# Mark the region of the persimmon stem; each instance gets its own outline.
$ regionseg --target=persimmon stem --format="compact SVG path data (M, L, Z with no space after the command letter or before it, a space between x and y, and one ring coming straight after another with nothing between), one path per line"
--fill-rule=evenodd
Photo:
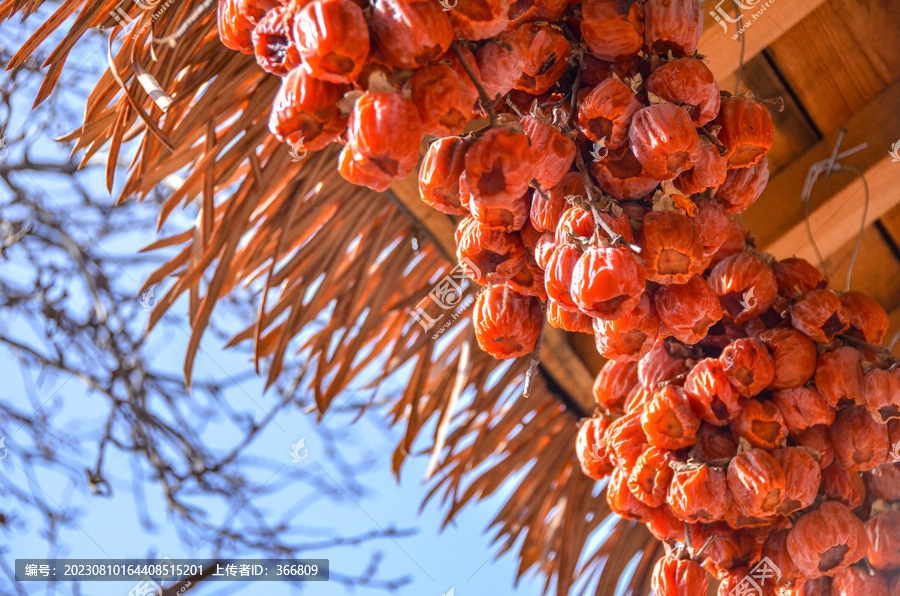
M526 376L523 391L523 397L526 398L530 397L534 379L539 365L542 345L547 319L547 306L546 302L541 302L541 324L539 333Z
M496 100L492 100L478 77L469 64L457 42L453 40L450 47L459 60L463 68L478 91L481 103L488 114L491 127L497 126L497 117L494 105Z
M721 539L727 539L727 536L711 536L706 542L694 556L695 559L699 559L710 544L716 540Z
M541 198L545 200L550 200L550 198L545 192L537 179L532 179L531 183Z
M722 142L718 140L717 136L716 136L711 133L704 127L697 128L697 131L700 136L706 139L716 147L720 154L720 156L725 156L727 149Z
M685 545L688 551L693 558L693 547L691 538L690 533L690 526L688 522L684 522L685 541Z
M571 93L572 94L570 108L567 120L567 129L571 129L572 127L577 108L577 104L578 92L580 88L583 76L583 64L580 56L577 60L577 71L576 76Z
M613 231L607 222L602 218L598 208L598 202L594 192L594 185L587 170L585 163L580 151L576 151L575 160L577 168L582 178L588 195L587 199L590 204L592 213L596 223L607 235L613 245L622 242L638 255L641 251L640 246L625 242L622 236Z
M518 107L512 100L510 96L507 96L505 102L508 107L514 111L519 118L523 118L525 116Z
M895 357L890 351L882 347L871 344L847 334L839 334L836 336L846 343L861 348L878 353L882 357L890 361L894 364L900 364L900 358Z

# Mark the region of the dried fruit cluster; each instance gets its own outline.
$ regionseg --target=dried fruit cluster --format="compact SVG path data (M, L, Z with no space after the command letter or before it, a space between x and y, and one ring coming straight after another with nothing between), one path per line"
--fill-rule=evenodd
M333 142L344 143L338 169L347 180L381 191L416 169L424 136L433 137L420 167L419 185L422 200L444 213L463 217L457 232L458 258L472 279L490 287L479 298L474 318L481 348L498 358L514 358L533 351L544 319L565 330L594 333L603 356L637 359L648 353L656 338L669 336L694 344L724 315L715 291L701 275L708 267L743 249L743 228L727 216L742 212L758 198L769 176L765 157L773 138L772 118L762 102L721 92L712 73L696 52L703 23L699 0L512 0L458 0L452 10L434 0L219 0L219 31L226 46L255 55L262 68L284 77L272 109L269 128L281 140L316 151ZM487 114L488 126L463 134L468 122ZM721 288L731 298L736 288Z
M738 325L731 319L714 327L705 339L690 347L671 339L659 339L640 361L609 360L598 376L593 390L599 411L581 425L576 450L585 475L598 480L608 477L607 501L619 516L644 522L656 537L677 549L658 563L654 578L656 596L706 594L707 578L703 567L720 580L719 596L728 596L764 556L774 563L781 577L770 577L768 594L786 596L889 594L888 585L900 583L900 373L897 360L870 345L883 341L888 315L871 299L852 291L839 296L826 289L827 281L807 262L794 259L775 264L772 271L778 280L776 301L760 316Z
M876 349L887 329L887 315L871 298L856 292L834 293L818 270L799 258L778 262L754 251L743 225L734 218L757 200L768 181L767 153L773 141L772 119L764 102L722 91L697 50L703 16L699 0L457 0L455 5L429 0L219 0L219 32L227 47L254 55L262 68L284 78L273 105L269 128L281 141L316 151L335 141L344 145L337 169L349 181L381 191L419 166L423 138L430 140L419 170L421 200L447 215L461 217L456 234L457 256L467 275L484 286L472 315L480 347L497 358L515 358L534 351L544 322L567 331L593 333L600 353L610 359L594 385L598 411L579 431L577 450L583 470L594 479L609 478L607 498L618 515L643 521L660 540L687 547L659 561L654 578L656 596L705 594L708 579L704 567L723 581L720 594L728 594L765 555L780 567L779 595L880 594L900 594L894 570L900 567L900 468L891 462L900 444L900 374L895 361Z

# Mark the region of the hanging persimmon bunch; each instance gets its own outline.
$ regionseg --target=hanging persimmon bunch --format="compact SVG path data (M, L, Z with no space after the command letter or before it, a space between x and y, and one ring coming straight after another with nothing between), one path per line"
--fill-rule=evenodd
M725 315L703 272L725 244L729 213L738 213L759 195L754 191L718 196L732 170L758 166L771 143L772 125L766 106L749 97L734 98L720 91L712 73L695 52L701 29L701 12L697 0L635 2L603 0L575 3L558 0L459 2L450 10L437 1L385 0L220 0L219 33L227 47L254 55L262 68L284 79L271 111L270 128L277 137L297 149L319 150L331 143L343 144L337 170L349 181L380 191L410 174L421 160L419 179L422 201L447 214L464 217L458 236L460 261L478 284L506 284L509 290L541 300L546 321L568 330L595 333L600 351L608 357L641 358L660 335L695 344ZM501 359L521 352L490 348L497 342L480 341L489 353ZM422 139L429 141L424 160L419 158Z
M219 33L225 46L255 57L262 69L283 79L269 118L272 134L297 149L320 150L334 142L343 146L336 169L349 181L381 192L419 167L419 193L425 203L457 220L457 257L464 273L485 287L472 309L475 335L481 349L497 358L518 358L539 349L544 324L595 336L597 350L609 360L594 384L597 413L582 425L575 448L583 471L597 481L610 476L606 495L613 512L640 521L675 549L657 565L653 580L656 594L693 596L706 592L706 570L720 580L722 596L748 580L764 556L780 568L768 594L883 594L882 586L897 586L896 512L900 502L900 370L897 362L878 348L888 327L887 315L875 301L858 292L834 292L818 269L801 259L776 260L755 250L738 216L758 200L768 181L773 125L767 102L723 91L697 49L703 20L700 0L458 0L453 6L433 0L219 0Z

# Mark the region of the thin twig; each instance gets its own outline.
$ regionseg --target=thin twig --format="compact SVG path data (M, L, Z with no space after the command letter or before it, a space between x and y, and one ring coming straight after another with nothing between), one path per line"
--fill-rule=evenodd
M567 130L570 130L572 127L577 108L577 99L583 76L583 72L584 66L580 57L579 57L576 62L578 70L577 71L575 80L571 92L571 99L570 108L567 120Z
M688 551L693 558L694 555L692 542L690 534L690 525L686 521L684 524L685 541L685 545Z
M709 538L696 554L693 555L695 559L699 559L703 554L706 549L716 540L721 539L728 539L728 536L722 536L716 535L718 536L713 536Z
M624 241L623 237L611 229L610 225L601 217L597 207L599 204L594 194L594 186L587 169L580 151L576 151L576 165L578 170L582 177L588 195L587 199L590 205L594 216L595 222L607 235L612 245L622 242L628 246L634 252L639 254L641 251L641 247Z
M453 40L450 47L459 60L463 68L477 89L479 94L481 103L487 112L489 116L491 127L496 126L497 121L497 117L494 105L496 99L492 100L478 77L469 64L457 42Z
M508 107L514 111L519 118L523 118L525 116L509 95L506 96L505 102Z
M542 302L541 307L541 326L534 350L532 353L531 361L526 375L523 392L523 397L530 398L533 383L540 361L541 351L545 328L547 321L547 306L546 302Z
M543 189L540 183L537 179L532 179L531 183L542 199L546 200L550 200L550 198Z
M846 343L873 352L895 364L900 364L900 358L895 357L888 349L868 343L853 336L846 334L839 334L836 336Z

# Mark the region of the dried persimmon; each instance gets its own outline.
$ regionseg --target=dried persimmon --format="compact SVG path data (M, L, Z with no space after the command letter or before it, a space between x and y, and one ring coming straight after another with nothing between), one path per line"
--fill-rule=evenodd
M676 469L670 482L666 500L674 515L683 521L692 522L712 523L721 519L730 503L729 493L727 485L726 473L719 469L706 464L688 464L680 469Z
M357 80L369 56L370 46L369 28L363 11L353 0L315 0L298 12L293 23L293 36L299 53L303 60L305 70L317 78L338 83L352 83Z
M741 407L739 403L740 396L731 385L720 360L710 358L706 358L697 363L688 374L685 381L684 388L694 412L704 421L717 426L727 425L740 413Z
M542 321L540 302L537 298L522 295L503 285L489 287L479 294L474 307L473 316L473 324L476 338L482 350L497 359L511 359L530 353L534 350L541 327Z
M665 501L668 487L674 472L670 465L675 459L671 451L657 447L651 446L643 452L636 462L629 475L627 483L631 493L639 500L650 507L660 507Z
M720 103L719 87L711 70L703 61L695 58L683 58L664 63L646 79L645 87L647 91L668 101L685 107L696 127L703 126L714 119L719 111Z
M853 291L841 293L840 300L846 311L850 325L847 333L870 344L877 345L881 344L889 325L889 319L886 311L878 302L871 297L861 292Z
M846 311L839 299L833 292L822 289L809 290L800 296L792 306L790 316L792 325L797 329L805 333L817 343L829 343L836 335L845 331L849 328L849 319Z
M641 2L634 0L585 0L582 4L582 15L581 30L585 43L592 54L601 60L618 62L636 55L641 50L644 40L643 8Z
M813 341L800 331L787 327L779 327L762 332L758 338L769 350L774 360L775 366L775 376L769 385L769 389L786 389L799 388L812 378L815 372L818 355Z
M771 268L760 258L752 253L742 252L723 259L710 272L708 280L710 287L717 295L727 316L739 324L765 313L775 301L777 294L777 280Z
M640 103L627 85L620 80L613 78L609 78L589 92L579 104L576 120L581 131L593 142L603 141L608 149L619 149L628 143L628 129L634 115L641 107Z
M782 445L788 434L788 429L779 409L773 401L750 398L743 403L740 412L731 424L735 434L746 440L754 447L772 450Z
M465 155L472 142L460 137L449 136L435 140L427 150L419 171L419 191L421 199L431 207L449 215L464 215L468 210L460 203L460 180L465 168Z
M811 579L825 575L834 576L862 558L866 554L867 544L865 529L861 521L842 504L827 500L816 510L805 514L796 521L788 537L787 546L793 560L799 571Z
M671 52L675 57L691 56L696 52L702 29L703 19L701 4L693 0L648 0L644 5L645 20L644 33L644 49L649 53L665 55Z
M887 429L884 424L874 419L864 407L844 407L837 411L835 419L829 430L837 459L847 471L865 471L870 470L888 462L888 456L890 445Z
M700 425L700 420L693 411L683 388L671 385L667 385L656 390L651 398L644 407L641 416L641 424L650 445L666 449L675 450L691 446L695 443Z
M654 307L649 295L645 293L635 307L628 313L616 319L602 319L598 317L593 319L593 329L597 348L601 355L612 360L636 361L648 353L654 344L658 336L660 323Z
M729 168L748 168L760 162L772 145L774 134L771 115L765 105L755 100L736 96L722 99L721 108L713 124L721 126L717 139L725 146Z
M647 106L634 113L629 131L629 141L631 149L648 174L658 180L669 180L692 168L699 162L701 154L701 143L691 118L685 110L673 104L664 103Z
M886 370L877 368L870 371L864 376L863 395L866 407L873 417L883 422L893 419L900 418L900 369Z
M867 558L872 567L879 570L888 570L900 567L900 511L889 509L870 518L865 524L868 537L868 545Z
M609 360L603 366L597 376L593 385L593 394L595 402L608 410L615 412L622 411L627 397L634 387L638 386L637 362L630 362Z
M614 467L610 460L605 441L605 434L610 422L607 418L598 417L586 419L581 426L576 441L576 454L584 474L590 478L597 480L601 479L612 473Z
M783 492L783 500L777 511L780 515L788 515L796 511L807 508L813 504L817 496L821 479L821 470L813 456L806 450L794 447L784 447L771 452L774 458L781 466L785 475L785 488Z
M725 348L719 358L723 365L725 372L736 391L742 395L748 397L755 396L768 387L774 378L775 372L775 362L765 345L761 341L751 338L741 338L735 340Z
M698 231L689 217L675 211L650 211L643 217L640 242L643 250L641 256L644 261L648 280L662 284L683 284L701 271L704 248Z
M765 449L754 449L736 454L727 467L727 480L732 499L738 511L748 517L760 517L775 514L781 506L785 496L786 480L785 473L780 463Z
M632 311L637 305L644 293L645 285L644 269L635 254L629 248L622 246L614 247L593 247L583 253L572 271L571 297L582 312L590 316L608 320L614 320Z
M708 589L708 576L706 570L697 562L686 558L682 558L672 555L668 555L661 558L656 564L652 576L651 585L655 596L682 596L707 594Z

